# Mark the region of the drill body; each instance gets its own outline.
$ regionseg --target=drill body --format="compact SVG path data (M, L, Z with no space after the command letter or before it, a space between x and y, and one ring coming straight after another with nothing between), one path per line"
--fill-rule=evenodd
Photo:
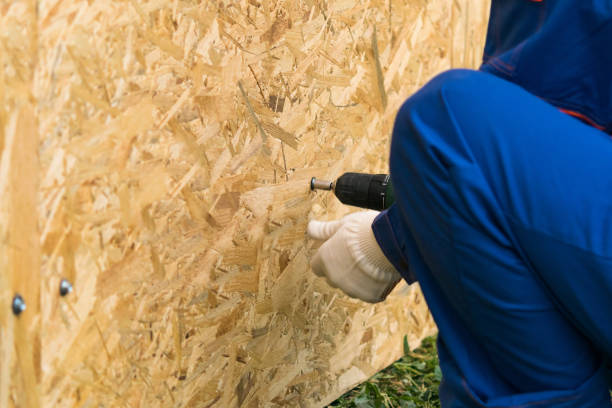
M393 189L389 174L377 174L355 173L350 172L342 175L335 182L331 182L319 180L313 177L310 183L311 190L319 189L326 190L333 190L337 198L344 204L369 209L380 211L386 209L392 205L395 199Z

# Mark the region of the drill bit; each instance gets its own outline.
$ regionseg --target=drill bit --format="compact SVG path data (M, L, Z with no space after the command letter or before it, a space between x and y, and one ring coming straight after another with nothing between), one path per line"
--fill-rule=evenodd
M330 181L320 180L313 176L310 182L310 187L311 191L317 190L333 190L334 188L334 182Z

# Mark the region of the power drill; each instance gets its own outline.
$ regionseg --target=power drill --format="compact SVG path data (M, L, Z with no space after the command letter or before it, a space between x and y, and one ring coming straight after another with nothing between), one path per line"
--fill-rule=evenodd
M338 199L344 204L364 208L381 211L391 206L395 200L394 193L389 174L369 174L348 172L339 177L335 182L320 180L313 177L310 182L310 190L324 190L333 191Z

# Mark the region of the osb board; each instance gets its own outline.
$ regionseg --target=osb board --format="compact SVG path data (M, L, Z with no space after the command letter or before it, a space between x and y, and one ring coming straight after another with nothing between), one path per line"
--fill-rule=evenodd
M40 279L40 248L37 228L38 158L38 135L33 94L33 80L36 63L37 25L34 0L10 3L0 2L0 407L15 406L39 406L40 360L40 322L38 318ZM11 311L12 299L17 293L26 299L27 312L16 320Z
M17 322L40 322L39 376L29 386L0 365L0 393L4 389L9 406L36 406L20 391L37 388L44 407L217 407L322 406L399 357L404 334L413 348L435 328L417 287L400 288L383 304L369 305L348 298L313 276L307 264L317 245L304 236L308 218L336 218L350 211L329 194L308 192L310 176L333 178L347 170L386 172L390 132L396 110L404 99L437 72L456 66L478 65L488 5L483 0L331 1L224 1L196 2L160 0L100 1L40 0L36 15L9 1L0 8L1 50L12 49L26 31L17 28L26 14L36 20L32 43L18 51L36 54L34 80L22 75L25 54L14 52L4 57L3 88L32 88L37 113L29 124L38 128L41 169L38 202L41 251L40 310L16 318L0 311L3 349ZM1 114L5 141L10 118L22 110L8 103ZM57 285L63 276L74 284L74 293L60 298ZM9 283L0 280L3 305L10 303Z

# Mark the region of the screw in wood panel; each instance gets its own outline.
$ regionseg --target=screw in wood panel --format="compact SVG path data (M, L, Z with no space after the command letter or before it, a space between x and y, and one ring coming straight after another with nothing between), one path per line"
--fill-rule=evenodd
M62 279L60 283L59 290L60 294L62 297L67 295L72 292L73 288L71 283L66 279L64 279L66 278Z
M21 295L20 294L16 294L13 299L12 304L12 310L14 315L18 316L23 312L26 310L26 305L25 301Z

